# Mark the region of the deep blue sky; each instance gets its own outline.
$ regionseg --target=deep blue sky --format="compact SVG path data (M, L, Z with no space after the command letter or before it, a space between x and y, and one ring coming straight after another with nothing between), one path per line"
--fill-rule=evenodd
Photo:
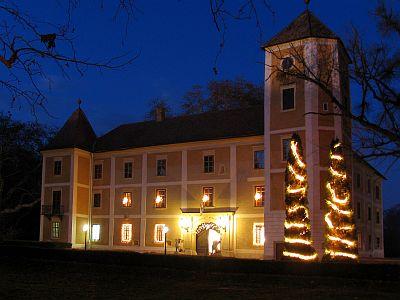
M107 0L104 8L100 10L97 0L84 1L74 13L73 22L77 28L75 41L78 52L81 56L95 58L108 57L130 50L141 53L139 58L123 71L104 71L88 70L83 77L73 73L70 79L66 79L54 68L48 68L47 73L53 80L51 91L46 89L47 83L41 83L48 96L47 108L53 117L39 112L40 121L53 126L61 126L76 107L76 98L83 98L82 106L98 135L103 134L117 125L123 123L143 120L150 99L158 97L167 98L177 112L183 95L193 84L205 84L212 79L232 79L239 76L257 83L263 83L263 53L260 48L258 31L254 20L235 22L229 22L224 49L218 63L219 74L215 76L212 69L220 38L211 19L208 1L179 0L136 1L139 11L129 26L127 36L123 37L123 23L111 21L113 10L106 4L117 0ZM346 40L352 23L372 40L376 37L376 31L371 16L376 1L354 0L321 1L313 0L310 6L311 10L336 33ZM270 0L272 7L275 12L275 18L266 10L260 7L260 17L262 21L263 39L267 40L290 22L305 9L304 0ZM31 1L18 1L19 5L38 18L45 16L55 23L62 23L64 19L63 10L58 1ZM399 164L385 174L388 178L384 188L385 208L400 202L396 184L400 181L400 168ZM15 118L27 120L32 117L26 108L16 105L11 111ZM10 110L9 101L0 101L0 110ZM386 170L381 166L377 166L382 171Z

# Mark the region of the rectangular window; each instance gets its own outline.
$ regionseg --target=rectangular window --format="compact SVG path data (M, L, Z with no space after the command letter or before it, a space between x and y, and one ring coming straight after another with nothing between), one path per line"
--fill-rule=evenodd
M253 226L253 245L256 246L263 246L265 241L264 226L264 224L262 223L254 223Z
M123 243L127 243L131 242L132 238L132 224L122 224L121 229L121 242Z
M213 173L214 171L214 155L208 155L204 156L204 173Z
M375 198L376 200L380 200L380 188L381 187L377 186L375 188Z
M283 161L287 161L289 156L290 147L290 143L291 139L289 138L285 139L282 139L282 159Z
M357 202L357 218L360 219L361 219L361 203L359 202Z
M329 103L325 102L323 104L323 111L326 112L330 109L328 109L328 104Z
M155 227L154 238L154 240L156 243L160 243L164 242L164 230L165 224L156 224Z
M133 176L133 163L131 162L125 162L124 165L124 177L125 179L132 178Z
M369 195L371 192L371 179L368 178L367 183L367 191Z
M62 171L62 161L60 160L55 160L54 163L54 175L57 175L55 176L61 175Z
M95 164L94 169L94 179L102 179L103 171L103 165L101 164Z
M157 162L157 176L166 176L167 166L167 160L165 159L158 159Z
M361 175L358 173L356 173L356 186L359 190L361 187Z
M203 187L203 198L202 200L204 207L213 207L214 205L214 201L213 203L214 198L214 194L213 189L215 188L211 187Z
M124 192L122 196L122 206L125 207L131 207L132 205L132 193L130 192Z
M167 197L167 193L166 189L156 189L155 206L155 208L166 208Z
M92 238L91 238L93 242L99 241L100 239L100 225L98 224L93 224L92 227Z
M376 249L379 249L380 247L380 238L378 237L376 237Z
M262 150L257 150L259 151L254 151L254 169L264 169L264 151Z
M262 207L264 206L265 192L265 187L263 186L255 186L254 201L254 206L257 207Z
M380 213L378 209L376 212L376 223L379 224L380 222Z
M368 221L372 220L371 219L371 207L368 207Z
M94 193L93 198L93 207L97 208L101 207L101 193Z
M52 214L55 215L59 215L61 211L61 190L54 190L52 193Z
M287 88L283 88L282 91L282 109L283 111L287 110L291 110L295 108L295 88L293 87L289 87Z
M55 221L53 222L52 223L52 228L51 235L53 239L57 239L60 238L60 223L59 221Z

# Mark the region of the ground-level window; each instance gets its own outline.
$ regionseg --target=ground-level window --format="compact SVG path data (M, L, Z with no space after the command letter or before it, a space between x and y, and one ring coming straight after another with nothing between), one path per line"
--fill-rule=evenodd
M101 207L101 193L94 193L93 198L93 207L97 208Z
M98 224L93 224L92 227L92 241L94 241L95 242L100 240L100 227L102 227Z
M60 160L55 160L54 163L54 175L58 176L61 175L62 171L62 161Z
M254 223L253 226L253 245L258 246L263 246L265 241L264 228L264 223Z
M132 193L130 192L124 192L122 196L122 206L125 207L131 207L132 205Z
M158 243L164 242L164 230L165 224L157 224L155 225L154 240L157 244Z
M291 139L289 138L285 138L287 139L282 139L282 159L283 161L287 161L289 156L290 146Z
M214 201L213 203L214 197L214 188L212 187L203 187L203 195L202 202L204 207L213 207L214 205Z
M131 242L132 238L132 224L122 224L121 229L121 242L123 243L127 243Z
M57 239L60 238L60 222L58 221L53 221L52 223L52 227L51 236L53 239Z
M165 189L156 189L155 206L155 208L166 208L167 198L167 190Z
M157 162L157 176L166 176L167 172L167 160L165 159L158 159Z
M204 173L213 173L214 171L214 155L207 155L203 157L204 163Z
M254 169L264 169L264 150L256 150L258 151L254 151Z
M124 177L125 179L130 178L132 178L133 174L133 163L131 162L125 162L124 165Z
M95 164L94 167L94 179L102 179L103 171L103 165L101 164Z
M257 207L262 207L264 206L265 192L265 187L263 186L255 186L254 201L254 206Z

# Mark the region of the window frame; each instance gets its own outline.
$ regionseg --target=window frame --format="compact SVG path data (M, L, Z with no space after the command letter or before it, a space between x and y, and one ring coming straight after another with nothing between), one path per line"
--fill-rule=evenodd
M157 158L156 161L156 176L159 177L163 177L167 176L167 158ZM163 162L161 161L165 161L164 172L164 174L160 174L159 172L160 168L159 170L160 165L159 167L159 162Z
M163 232L166 225L167 224L155 224L154 229L154 242L157 243L164 243L165 241L165 236L164 232ZM161 227L161 239L158 239L158 227Z
M132 201L133 203L132 197L133 199L133 193L130 191L123 191L121 197L121 206L124 208L131 208L132 206ZM128 201L126 205L123 202L123 200L126 196L128 199Z
M52 188L51 197L51 209L53 214L56 213L61 213L62 201L63 196L62 193L62 188ZM55 192L59 193L60 198L59 199L59 203L58 212L56 211L54 207L55 207L54 202L55 199L54 198Z
M53 176L62 176L62 171L63 169L62 164L63 166L62 162L62 159L60 158L54 158L53 161ZM59 174L56 174L56 163L60 163L59 172Z
M281 108L281 112L288 112L296 110L296 84L287 84L289 85L284 85L280 87L280 96ZM283 102L284 102L283 96L284 94L284 90L288 90L286 89L293 89L293 108L285 109L284 108Z
M93 170L93 179L96 180L101 180L103 179L104 171L104 166L103 162L98 162L100 163L94 163ZM96 177L96 166L101 166L101 168L100 177Z
M96 242L100 241L101 235L101 224L95 223L96 224L92 224L91 233L91 240L92 242ZM94 230L95 227L98 228L98 232ZM97 236L95 239L94 233L96 233L96 237Z
M253 223L253 246L259 246L257 247L264 246L265 242L265 224L260 222L257 222ZM259 240L257 243L257 228L260 228L260 233Z
M281 161L286 163L289 157L290 148L291 136L287 135L283 136L281 136ZM286 140L287 140L289 141L288 146L289 148L287 156L286 160L285 158L285 154L283 142Z
M323 102L322 105L322 111L325 112L329 112L329 103L327 102Z
M60 239L61 233L61 222L59 221L52 221L51 224L51 239ZM58 224L58 226L53 226L56 224ZM56 235L53 233L57 232L57 234Z
M206 194L205 190L210 190L213 192L209 193L208 191L207 195L209 196L209 200L208 203L211 203L207 205L202 201L204 207L215 207L215 199L214 194L215 196L215 190L214 186L203 186L202 189L202 197ZM211 198L210 196L211 194Z
M129 160L123 162L124 167L123 170L123 178L126 179L132 179L133 177L133 161ZM130 165L130 170L128 170L127 169L127 165ZM129 175L131 176L126 176ZM130 174L129 172L130 171Z
M253 152L253 169L256 170L264 170L265 168L265 154L264 149L254 149ZM257 157L256 154L262 152L262 163L261 161L262 167L257 167L256 158Z
M166 209L167 207L167 198L168 200L167 192L167 188L156 188L155 191L154 204L154 208L159 209ZM163 204L161 205L156 203L156 200L155 200L159 194L160 191L164 191L164 197L161 203Z
M253 203L254 207L264 207L265 201L265 185L256 185L254 186ZM260 201L255 200L254 197L257 192L259 192L259 190L261 190L261 194L262 196L261 201L261 205L257 205L255 204Z
M132 223L124 223L122 224L121 225L121 243L131 243L133 238L133 227ZM126 233L128 233L129 237L127 238L125 237L127 237ZM126 230L127 229L129 230Z
M215 154L203 154L203 173L206 174L214 174L215 172ZM207 158L212 157L212 169L211 171L209 170L210 166L210 161L206 161L206 156ZM206 169L206 162L207 164L208 164Z
M92 207L95 208L101 208L102 204L101 206L102 202L102 192L100 191L94 191L93 194L93 203ZM95 195L100 195L100 200L99 198L100 202L99 200L100 205L99 206L95 206Z

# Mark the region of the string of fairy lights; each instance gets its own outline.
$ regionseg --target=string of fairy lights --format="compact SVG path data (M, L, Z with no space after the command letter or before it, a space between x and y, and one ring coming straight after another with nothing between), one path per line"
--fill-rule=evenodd
M326 184L327 194L326 204L327 210L324 217L326 227L324 259L330 260L357 259L357 244L355 240L355 227L351 208L349 182L347 177L342 145L336 139L331 145L330 156L329 179ZM286 195L285 199L286 211L286 218L284 224L285 235L284 236L284 247L283 256L289 259L312 261L317 259L317 254L312 245L311 230L307 197L307 186L306 165L303 160L303 157L300 137L295 133L290 142L290 151L288 157L285 180L286 184Z

